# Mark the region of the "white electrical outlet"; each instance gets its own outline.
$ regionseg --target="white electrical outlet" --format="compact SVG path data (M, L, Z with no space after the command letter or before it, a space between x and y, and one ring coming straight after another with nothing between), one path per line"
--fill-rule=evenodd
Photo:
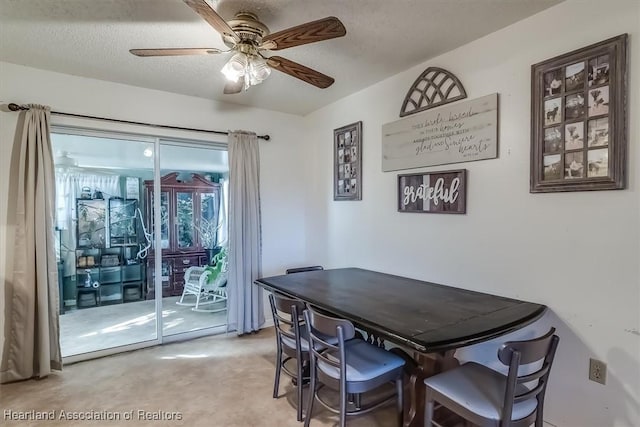
M596 359L591 358L589 365L589 379L592 381L597 382L601 384L606 384L606 373L607 367L606 363Z

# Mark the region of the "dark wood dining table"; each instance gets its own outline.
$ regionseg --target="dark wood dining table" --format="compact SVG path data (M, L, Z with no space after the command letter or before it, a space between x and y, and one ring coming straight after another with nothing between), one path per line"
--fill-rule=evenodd
M303 301L337 316L351 321L359 328L367 332L367 341L383 346L385 341L397 345L391 350L407 359L408 386L410 394L404 425L413 427L422 425L422 417L424 402L423 378L459 365L453 354L458 348L489 340L519 329L539 319L547 309L544 305L378 272L356 268L336 269L310 271L257 279L256 284L265 288Z

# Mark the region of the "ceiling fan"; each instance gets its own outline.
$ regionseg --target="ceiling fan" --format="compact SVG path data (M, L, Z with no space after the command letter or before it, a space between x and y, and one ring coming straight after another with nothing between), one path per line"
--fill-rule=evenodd
M264 57L264 51L274 51L344 36L347 32L340 20L332 16L303 24L273 33L253 14L248 12L238 12L233 20L225 21L206 0L182 0L222 35L223 42L230 48L227 52L216 48L176 48L154 49L130 49L131 53L139 57L194 55L207 55L234 52L221 71L226 76L228 81L224 89L224 94L234 94L260 83L268 77L272 68L323 89L334 84L334 79L324 74L303 65L279 56Z

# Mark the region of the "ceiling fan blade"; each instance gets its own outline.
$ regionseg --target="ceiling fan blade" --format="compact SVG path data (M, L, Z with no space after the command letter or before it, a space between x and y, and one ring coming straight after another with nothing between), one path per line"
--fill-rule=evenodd
M171 56L194 55L204 55L217 54L223 52L219 49L215 48L162 48L160 49L131 49L130 52L134 55L142 57L163 56Z
M239 42L240 38L227 23L213 8L206 0L182 0L197 13L217 31L222 35L226 35L232 38L237 42Z
M322 89L329 87L334 83L334 79L317 71L295 62L279 56L274 56L267 59L267 64L272 68L292 76Z
M346 29L338 18L334 17L329 17L319 20L310 22L271 34L263 38L261 49L278 50L320 41L341 37L346 34Z
M223 93L226 94L236 94L241 92L244 86L244 76L241 76L238 80L237 82L227 81L224 88Z

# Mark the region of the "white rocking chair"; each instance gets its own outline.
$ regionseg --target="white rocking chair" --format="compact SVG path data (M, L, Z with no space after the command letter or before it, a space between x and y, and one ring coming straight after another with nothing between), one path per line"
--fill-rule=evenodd
M187 306L193 306L192 310L200 312L220 312L226 310L227 293L226 289L227 279L227 270L219 272L213 282L209 283L209 276L213 273L204 267L199 267L191 266L185 272L185 282L181 299L175 304ZM189 295L195 296L195 302L185 302L185 297ZM225 302L223 306L213 307L207 307L213 304L220 303Z

